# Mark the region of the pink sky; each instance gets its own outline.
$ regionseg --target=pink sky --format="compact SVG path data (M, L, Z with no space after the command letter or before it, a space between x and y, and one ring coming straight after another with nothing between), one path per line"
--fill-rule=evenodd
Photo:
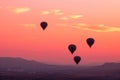
M120 21L120 4L119 6L120 0L66 0L56 0L58 1L50 0L9 0L11 1L5 0L1 0L0 3L0 22L1 20L0 27L0 57L22 57L26 59L31 59L39 61L44 63L55 64L70 64L74 65L73 57L77 55L81 56L82 60L81 59L80 65L96 64L100 64L106 62L120 62ZM70 52L69 52L67 48L70 43L76 44L77 48L73 56ZM90 49L86 43L86 39L89 37L93 37L95 40L95 44ZM48 26L47 28L44 32L39 25L41 21L48 21Z

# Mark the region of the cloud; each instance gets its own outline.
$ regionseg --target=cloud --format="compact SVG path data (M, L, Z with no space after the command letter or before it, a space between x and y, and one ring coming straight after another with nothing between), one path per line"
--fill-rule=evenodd
M61 17L58 19L63 20L69 20L69 18L67 17Z
M48 11L42 11L41 14L46 15L50 14L52 12Z
M111 26L107 26L103 24L91 25L84 23L76 23L78 24L70 23L72 24L66 23L59 23L55 25L62 26L67 26L65 25L69 26L68 25L74 28L78 28L79 29L92 31L99 32L120 32L120 27ZM47 11L43 11L42 14L51 14L52 16L56 15L59 17L57 19L65 21L73 19L78 19L82 17L84 17L84 15L78 14L73 14L75 15L71 14L66 14L59 9L55 9L53 10Z
M103 28L104 32L120 32L120 27L107 26L103 25L98 25L97 27L101 28L101 31Z
M50 15L54 17L58 16L57 17L56 19L65 21L73 19L78 19L84 16L79 14L74 15L70 14L67 14L63 12L59 9L53 9L51 10L47 10L41 11L41 14L44 15Z
M87 24L82 23L78 23L78 24L72 26L72 27L84 30L94 31L99 32L120 32L120 27L106 26L102 24L92 26Z
M26 7L22 8L12 8L12 11L17 14L23 13L27 12L31 10L30 8L24 8Z
M42 15L46 15L50 14L55 15L63 15L64 14L61 10L57 9L52 9L54 10L51 10L47 11L49 10L43 11L41 13Z
M63 23L65 24L61 23L59 24L55 24L59 26L64 26L68 25L74 28L77 28L82 30L86 30L98 32L117 32L115 31L120 32L120 27L111 26L107 26L103 24L91 25L84 23L75 23L77 24L71 23L72 24L68 23ZM71 14L67 14L63 13L60 9L56 9L48 11L43 11L42 14L46 15L47 14L51 14L51 16L57 15L59 17L57 19L61 20L66 21L73 19L78 19L82 17L84 17L84 15L77 14L73 15Z
M83 17L83 15L70 15L69 17L73 19L77 19Z
M29 28L34 27L37 25L35 24L20 24L25 27L31 27Z
M112 27L107 31L115 31L120 32L120 28L116 27Z
M54 15L63 15L65 13L63 12L62 11L58 9L54 9L53 11Z

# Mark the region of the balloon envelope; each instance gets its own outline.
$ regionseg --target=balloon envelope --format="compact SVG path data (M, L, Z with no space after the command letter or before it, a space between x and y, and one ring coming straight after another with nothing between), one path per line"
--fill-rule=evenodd
M81 61L81 57L79 56L75 56L74 59L75 63L77 64Z
M91 46L92 48L93 43L94 45L95 40L92 38L88 38L86 41L90 48Z
M41 26L43 30L45 30L48 24L46 23L48 22L41 22L40 25Z
M76 49L76 45L72 44L71 43L68 47L68 48L72 55L74 53Z

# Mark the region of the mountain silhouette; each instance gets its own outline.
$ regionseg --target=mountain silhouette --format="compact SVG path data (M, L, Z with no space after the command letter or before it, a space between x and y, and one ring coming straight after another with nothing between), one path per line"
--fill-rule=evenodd
M106 63L102 65L96 66L80 67L82 66L72 66L56 65L51 65L42 63L32 60L28 60L21 58L4 57L0 57L0 80L15 80L17 79L18 80L27 80L25 79L34 80L58 80L59 77L59 80L120 80L120 63ZM27 78L23 78L24 75ZM12 79L14 78L12 77L16 78L14 79ZM37 78L39 79L36 79Z
M37 71L38 67L42 69L42 68L46 66L46 64L40 63L39 62L26 60L22 58L18 58L4 57L0 57L0 71L34 71L32 70Z
M52 69L53 69L53 71L57 69L57 68L60 69L60 68L63 69L71 69L71 67L73 71L75 67L77 69L78 68L79 70L83 70L83 68L86 69L90 69L94 68L93 72L95 69L100 70L104 69L102 70L119 69L120 67L120 63L113 63L115 62L111 63L105 63L102 65L96 66L86 67L82 67L78 66L80 67L76 66L78 67L75 66L70 66L56 65L51 65L43 63L38 62L33 60L27 60L22 58L16 57L18 58L8 57L0 57L0 71L5 71L3 70L7 71L5 70L10 71L18 71L16 70L21 71L40 71L38 70L42 71L40 70L45 71L47 68L47 70Z
M64 70L68 70L73 69L74 71L74 66L69 66L57 65L53 65L42 63L32 60L27 60L22 58L16 57L18 58L8 57L0 57L0 71L10 71L25 72L42 72L40 71L44 72L48 71L46 72L52 72L50 71L54 72Z

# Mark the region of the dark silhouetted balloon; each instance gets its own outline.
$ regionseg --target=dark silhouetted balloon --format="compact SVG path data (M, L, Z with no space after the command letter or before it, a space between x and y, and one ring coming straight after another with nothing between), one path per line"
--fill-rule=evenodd
M48 24L46 23L48 22L41 22L40 25L41 26L43 30L45 30Z
M77 64L81 61L81 57L79 56L75 56L74 59L75 63Z
M90 48L91 48L95 41L93 38L88 38L86 41Z
M74 53L76 49L76 45L72 44L71 43L68 47L69 51L73 54Z

